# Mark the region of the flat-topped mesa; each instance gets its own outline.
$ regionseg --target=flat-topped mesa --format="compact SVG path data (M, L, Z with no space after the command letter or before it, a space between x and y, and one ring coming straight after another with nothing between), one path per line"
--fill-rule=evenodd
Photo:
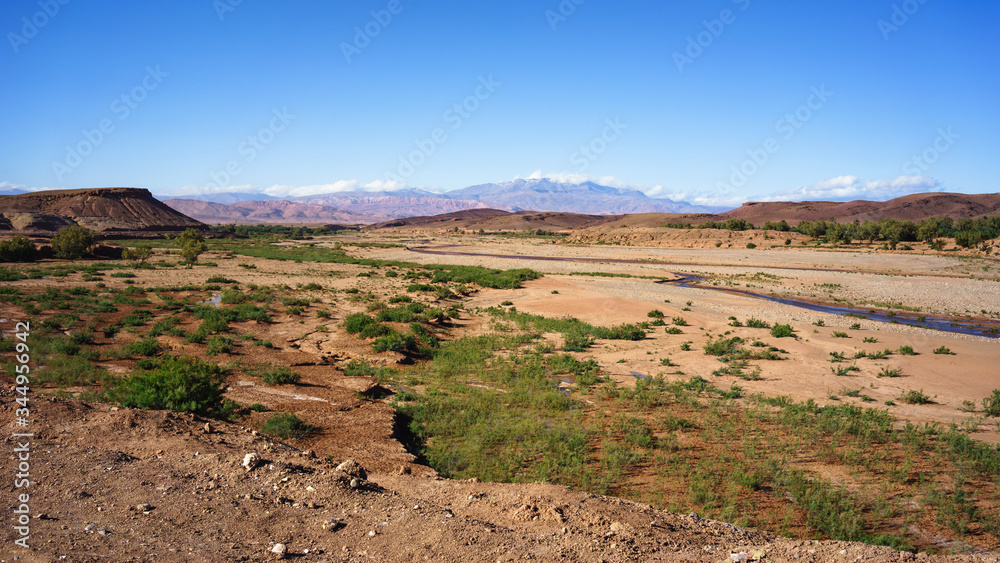
M181 231L191 227L204 228L204 224L177 211L157 200L146 189L125 187L55 190L34 192L0 197L0 215L9 220L15 230L30 231L50 230L38 225L57 224L61 221L39 221L40 218L59 216L83 226L100 232L133 231L153 232L164 231Z

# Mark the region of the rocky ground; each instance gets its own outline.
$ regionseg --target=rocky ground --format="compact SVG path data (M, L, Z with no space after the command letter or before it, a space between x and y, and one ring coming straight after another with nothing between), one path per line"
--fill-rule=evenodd
M996 553L942 557L905 553L863 544L790 540L689 515L674 514L623 500L586 494L547 484L514 485L444 480L422 465L393 472L368 472L355 462L325 459L236 426L184 414L128 410L71 400L37 398L32 425L39 430L31 444L30 552L13 545L17 535L7 526L0 549L0 561L46 562L51 561L262 561L281 558L302 561L747 561L999 561ZM14 438L4 439L3 473L14 474ZM0 392L0 417L13 420L15 394Z

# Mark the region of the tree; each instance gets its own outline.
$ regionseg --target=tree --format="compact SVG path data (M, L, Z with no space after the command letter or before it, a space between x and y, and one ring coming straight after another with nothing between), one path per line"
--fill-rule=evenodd
M76 259L88 254L98 239L97 233L91 230L78 225L70 225L59 230L57 234L53 236L50 242L54 253L56 257L69 260Z
M130 263L134 267L146 262L153 255L153 251L151 247L147 245L139 245L134 248L123 251L122 258Z
M199 255L207 250L203 235L196 228L189 228L176 238L181 249L180 253L182 257L188 265L193 265L197 260Z
M36 248L34 243L28 238L21 236L14 236L10 240L4 241L0 241L0 262L29 262L35 260Z

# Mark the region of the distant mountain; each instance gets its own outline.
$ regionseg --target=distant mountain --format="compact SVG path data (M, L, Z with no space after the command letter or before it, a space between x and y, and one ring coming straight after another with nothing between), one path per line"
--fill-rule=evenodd
M375 223L416 216L433 216L475 209L492 209L504 211L562 212L595 215L613 215L654 212L667 213L698 213L718 210L662 199L651 198L638 190L609 187L590 182L579 184L560 183L545 179L518 179L497 184L484 184L444 193L437 193L416 189L374 192L342 192L277 199L252 198L254 194L220 194L168 199L164 203L188 215L209 223L252 222L286 222L315 223L329 221L363 223Z
M8 190L4 190L0 191L0 196L12 195L16 195L25 193L29 193L25 190L17 189L12 189Z
M214 224L243 223L319 223L340 222L353 224L370 222L369 215L331 206L282 200L260 201L243 201L227 204L189 199L167 199L163 203L179 212L203 222Z
M603 215L656 212L665 213L697 213L714 211L704 207L694 206L685 202L676 202L666 199L651 198L639 190L604 186L591 182L578 184L562 183L543 178L539 179L517 179L507 182L477 185L445 193L444 197L485 202L494 208L517 210L548 211Z
M216 193L204 194L182 195L160 195L154 194L154 197L162 201L170 199L177 199L194 200L225 204L237 203L247 201L271 201L285 199L285 198L276 197L261 193L231 192L233 193Z

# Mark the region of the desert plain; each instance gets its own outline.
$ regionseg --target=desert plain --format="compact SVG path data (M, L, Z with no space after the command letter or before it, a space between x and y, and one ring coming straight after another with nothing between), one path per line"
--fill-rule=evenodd
M805 237L705 230L599 241L527 232L484 234L376 229L301 237L213 238L193 268L180 263L172 240L116 241L122 247L151 243L155 255L143 264L89 260L7 265L0 316L6 350L14 351L21 322L31 322L32 408L32 550L18 561L252 561L286 557L306 561L661 561L998 560L1000 418L989 416L990 399L1000 387L996 369L1000 307L1000 262L990 254L933 250L889 251L872 245L816 246ZM193 413L140 407L126 394L142 376L164 373L174 356L215 368L225 402ZM0 407L9 421L19 406L12 361L6 355ZM964 324L965 334L915 326L930 319ZM830 312L764 299L760 295L848 309ZM3 472L15 474L15 456L5 452Z

